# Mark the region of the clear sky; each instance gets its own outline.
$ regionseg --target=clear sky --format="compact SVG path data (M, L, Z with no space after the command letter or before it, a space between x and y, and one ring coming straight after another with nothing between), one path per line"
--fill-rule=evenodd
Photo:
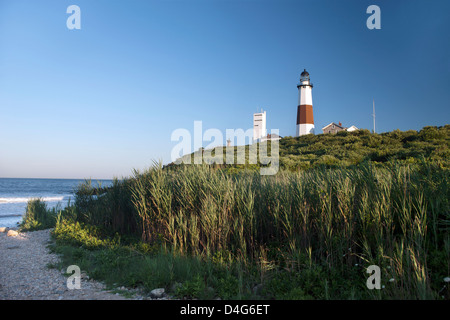
M305 1L195 0L174 1L76 0L0 0L0 177L92 178L96 179L129 176L133 168L142 169L159 159L168 164L172 148L178 143L170 141L174 129L185 128L192 132L194 120L203 120L203 129L248 129L252 127L252 114L262 108L267 111L267 129L280 129L280 136L295 136L298 91L296 87L301 72L306 68L311 75L316 133L322 133L321 128L332 121L372 130L372 102L375 98L378 132L418 129L428 125L444 125L449 123L450 86L450 1L380 0ZM381 8L381 30L368 30L366 8L373 3ZM68 6L74 4L81 8L81 30L69 30L66 25Z

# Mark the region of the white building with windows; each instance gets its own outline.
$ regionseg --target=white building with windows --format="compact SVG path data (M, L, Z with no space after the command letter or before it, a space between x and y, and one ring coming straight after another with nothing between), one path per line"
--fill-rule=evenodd
M257 142L261 140L262 138L267 136L266 121L266 111L263 112L262 109L260 113L255 113L253 116L253 142Z

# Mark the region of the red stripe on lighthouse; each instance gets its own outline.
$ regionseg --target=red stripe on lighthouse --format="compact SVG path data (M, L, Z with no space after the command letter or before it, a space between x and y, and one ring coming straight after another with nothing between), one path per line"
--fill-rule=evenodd
M313 110L312 105L300 105L298 106L297 119L297 124L314 124L313 114Z

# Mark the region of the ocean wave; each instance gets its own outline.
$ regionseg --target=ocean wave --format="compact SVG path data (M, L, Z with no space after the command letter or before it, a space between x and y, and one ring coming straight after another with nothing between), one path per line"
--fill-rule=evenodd
M6 218L17 217L21 217L24 215L20 214L6 214L4 215L0 214L0 219Z
M44 202L48 202L63 201L65 197L63 196L60 196L56 197L18 197L4 198L0 198L0 204L5 203L26 203L30 200L35 199L40 199L44 201Z

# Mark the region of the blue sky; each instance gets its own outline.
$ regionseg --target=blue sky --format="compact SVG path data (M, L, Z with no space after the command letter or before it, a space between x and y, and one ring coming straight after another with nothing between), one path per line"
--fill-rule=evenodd
M171 133L180 127L193 131L193 121L203 120L203 129L248 129L252 127L252 114L262 108L267 111L267 129L279 129L282 136L295 136L299 74L306 68L311 75L316 133L322 133L321 128L332 121L372 130L372 100L375 99L378 132L395 130L418 130L427 125L444 125L449 123L450 81L449 1L424 1L406 0L388 1L364 0L320 1L183 0L134 1L78 0L0 0L0 177L92 178L97 179L128 176L133 168L144 169L155 160L170 161L170 152L177 143L171 141ZM81 8L81 30L68 30L66 8L73 3ZM381 8L381 30L368 30L366 8L373 3Z

